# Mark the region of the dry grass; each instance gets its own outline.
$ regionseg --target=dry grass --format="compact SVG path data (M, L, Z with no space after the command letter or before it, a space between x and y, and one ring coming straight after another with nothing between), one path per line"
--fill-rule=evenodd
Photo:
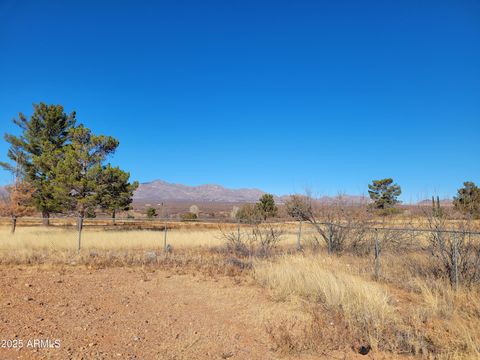
M10 234L8 227L0 228L0 249L5 250L36 249L61 250L72 250L77 249L78 233L75 229L32 227L20 227L14 235ZM112 250L153 250L163 248L164 240L164 231L158 231L137 230L127 231L101 231L86 228L82 233L82 239L81 241L82 249L89 250L93 249ZM218 231L214 230L173 230L167 232L167 242L175 248L208 247L218 246L222 244L222 240Z
M18 227L16 233L12 236L9 226L0 227L0 249L5 250L32 249L72 250L77 248L78 233L75 228L43 227ZM163 248L164 240L164 230L112 230L104 231L100 229L86 227L82 233L82 249L116 249L120 250L137 249L153 249ZM178 249L198 247L210 247L224 246L225 240L217 226L213 228L197 227L187 223L184 227L175 228L167 230L167 243ZM296 238L294 234L286 234L284 238L283 244L293 244ZM249 232L251 228L243 227L242 231Z
M331 257L309 254L311 255L282 257L268 262L264 261L255 263L255 279L263 286L269 289L273 298L278 301L301 302L303 307L312 315L299 334L297 323L290 324L280 321L274 330L271 325L269 330L279 347L294 350L319 350L316 344L330 338L337 339L340 333L344 341L355 348L362 345L395 353L406 353L441 359L467 359L480 358L480 294L477 288L462 288L455 292L445 281L409 277L408 270L403 272L403 278L397 278L397 284L383 281L375 282L368 271L361 271L363 261L356 265L354 257ZM325 332L329 325L334 326L334 334ZM339 344L331 343L332 349L336 349ZM391 267L397 267L392 262Z
M343 272L337 269L333 271L330 261L322 260L316 257L291 256L281 258L274 262L258 262L255 267L255 277L260 284L272 290L273 297L278 300L286 300L293 296L298 296L314 303L321 304L329 311L340 314L349 328L353 330L370 345L375 348L380 344L384 347L385 334L394 330L397 314L391 297L382 287L377 284Z

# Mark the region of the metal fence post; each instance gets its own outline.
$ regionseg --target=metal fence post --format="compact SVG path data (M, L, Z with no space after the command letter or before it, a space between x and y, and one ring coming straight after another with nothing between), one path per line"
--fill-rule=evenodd
M77 252L80 252L81 248L81 238L83 227L83 218L80 214L80 216L78 216L78 239L77 248Z
M297 237L297 241L296 250L299 251L302 249L301 242L301 236L302 226L302 222L300 219L299 224Z
M452 277L452 283L456 291L458 288L459 283L458 268L458 243L457 234L455 231L453 234L453 240L452 259L453 267L452 272L453 270Z
M164 230L164 252L168 251L167 250L167 222L165 219Z
M374 265L374 276L376 280L378 280L380 275L380 248L378 236L378 229L375 228L374 250L374 258L375 256Z

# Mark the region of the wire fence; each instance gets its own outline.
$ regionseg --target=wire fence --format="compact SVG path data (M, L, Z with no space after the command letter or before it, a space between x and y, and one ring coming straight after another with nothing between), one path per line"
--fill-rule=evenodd
M287 220L278 221L246 222L230 219L208 219L186 220L167 218L137 219L127 218L89 218L60 217L48 219L53 227L68 227L78 232L76 248L79 253L82 248L82 235L85 228L110 230L114 229L124 231L133 230L160 231L158 238L165 252L170 251L169 232L184 227L214 229L221 230L226 240L238 245L246 241L259 241L265 255L265 247L274 246L281 237L288 236L295 241L295 251L302 251L307 247L324 247L329 254L340 253L347 250L356 254L373 256L373 275L377 280L382 274L382 257L387 253L395 254L408 251L428 251L443 264L454 287L458 287L460 279L464 279L467 275L480 281L480 231L460 223L442 223L437 221L426 226L387 226L383 223L368 222L354 225L340 222L311 222ZM30 227L42 225L45 219L40 217L26 217L24 218L0 218L0 224L6 225L10 224L12 234L17 227Z

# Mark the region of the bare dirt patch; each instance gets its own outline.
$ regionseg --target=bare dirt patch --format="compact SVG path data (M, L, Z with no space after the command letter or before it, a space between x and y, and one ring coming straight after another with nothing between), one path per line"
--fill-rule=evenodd
M20 266L0 268L0 289L1 297L0 334L2 339L22 339L25 345L21 350L0 349L0 358L5 359L250 359L265 359L290 358L273 351L268 334L265 330L264 314L279 311L279 305L270 301L260 288L246 284L238 285L232 278L172 274L162 270L145 270L141 268L121 268L91 269L80 267L49 267ZM62 342L59 349L32 349L25 346L28 339L58 339ZM304 354L303 359L311 357Z

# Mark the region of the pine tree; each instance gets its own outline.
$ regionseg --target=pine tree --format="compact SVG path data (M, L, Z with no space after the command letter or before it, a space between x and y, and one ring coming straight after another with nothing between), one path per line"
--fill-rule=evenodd
M393 207L399 202L397 197L401 195L401 189L399 185L393 183L393 179L389 178L385 179L377 180L373 180L371 184L368 185L369 190L368 191L370 197L373 201L373 207L377 209L383 210L388 209Z
M256 207L264 220L271 217L275 217L277 215L278 209L275 203L274 198L272 194L264 194L259 200L259 202L257 202Z
M103 163L110 154L114 153L119 144L117 140L111 137L101 135L99 136L92 134L91 130L81 125L70 130L70 142L64 149L64 158L59 161L55 169L55 174L54 189L55 193L60 200L64 208L75 212L79 217L84 217L87 211L94 209L101 204L99 200L99 195L102 191L102 182L104 179L104 172Z
M123 171L118 167L113 167L109 164L101 169L101 173L99 177L99 190L97 194L97 200L101 208L105 211L108 211L111 215L114 223L117 211L125 211L130 209L133 198L133 194L140 184L136 181L132 183L129 182L130 174L127 172Z
M0 166L19 175L35 189L32 195L33 203L37 210L42 213L44 224L48 225L48 220L51 213L62 211L60 201L55 195L53 184L56 176L55 171L56 164L62 159L64 149L69 139L70 130L75 126L76 118L75 112L67 115L61 105L48 105L42 103L33 105L34 111L29 119L20 112L18 119L12 121L21 129L21 135L17 136L10 134L5 134L5 139L10 145L7 155L16 166L1 161Z
M455 196L453 202L456 209L475 218L480 218L480 189L475 183L471 182L464 182L464 187L458 190L456 198Z

